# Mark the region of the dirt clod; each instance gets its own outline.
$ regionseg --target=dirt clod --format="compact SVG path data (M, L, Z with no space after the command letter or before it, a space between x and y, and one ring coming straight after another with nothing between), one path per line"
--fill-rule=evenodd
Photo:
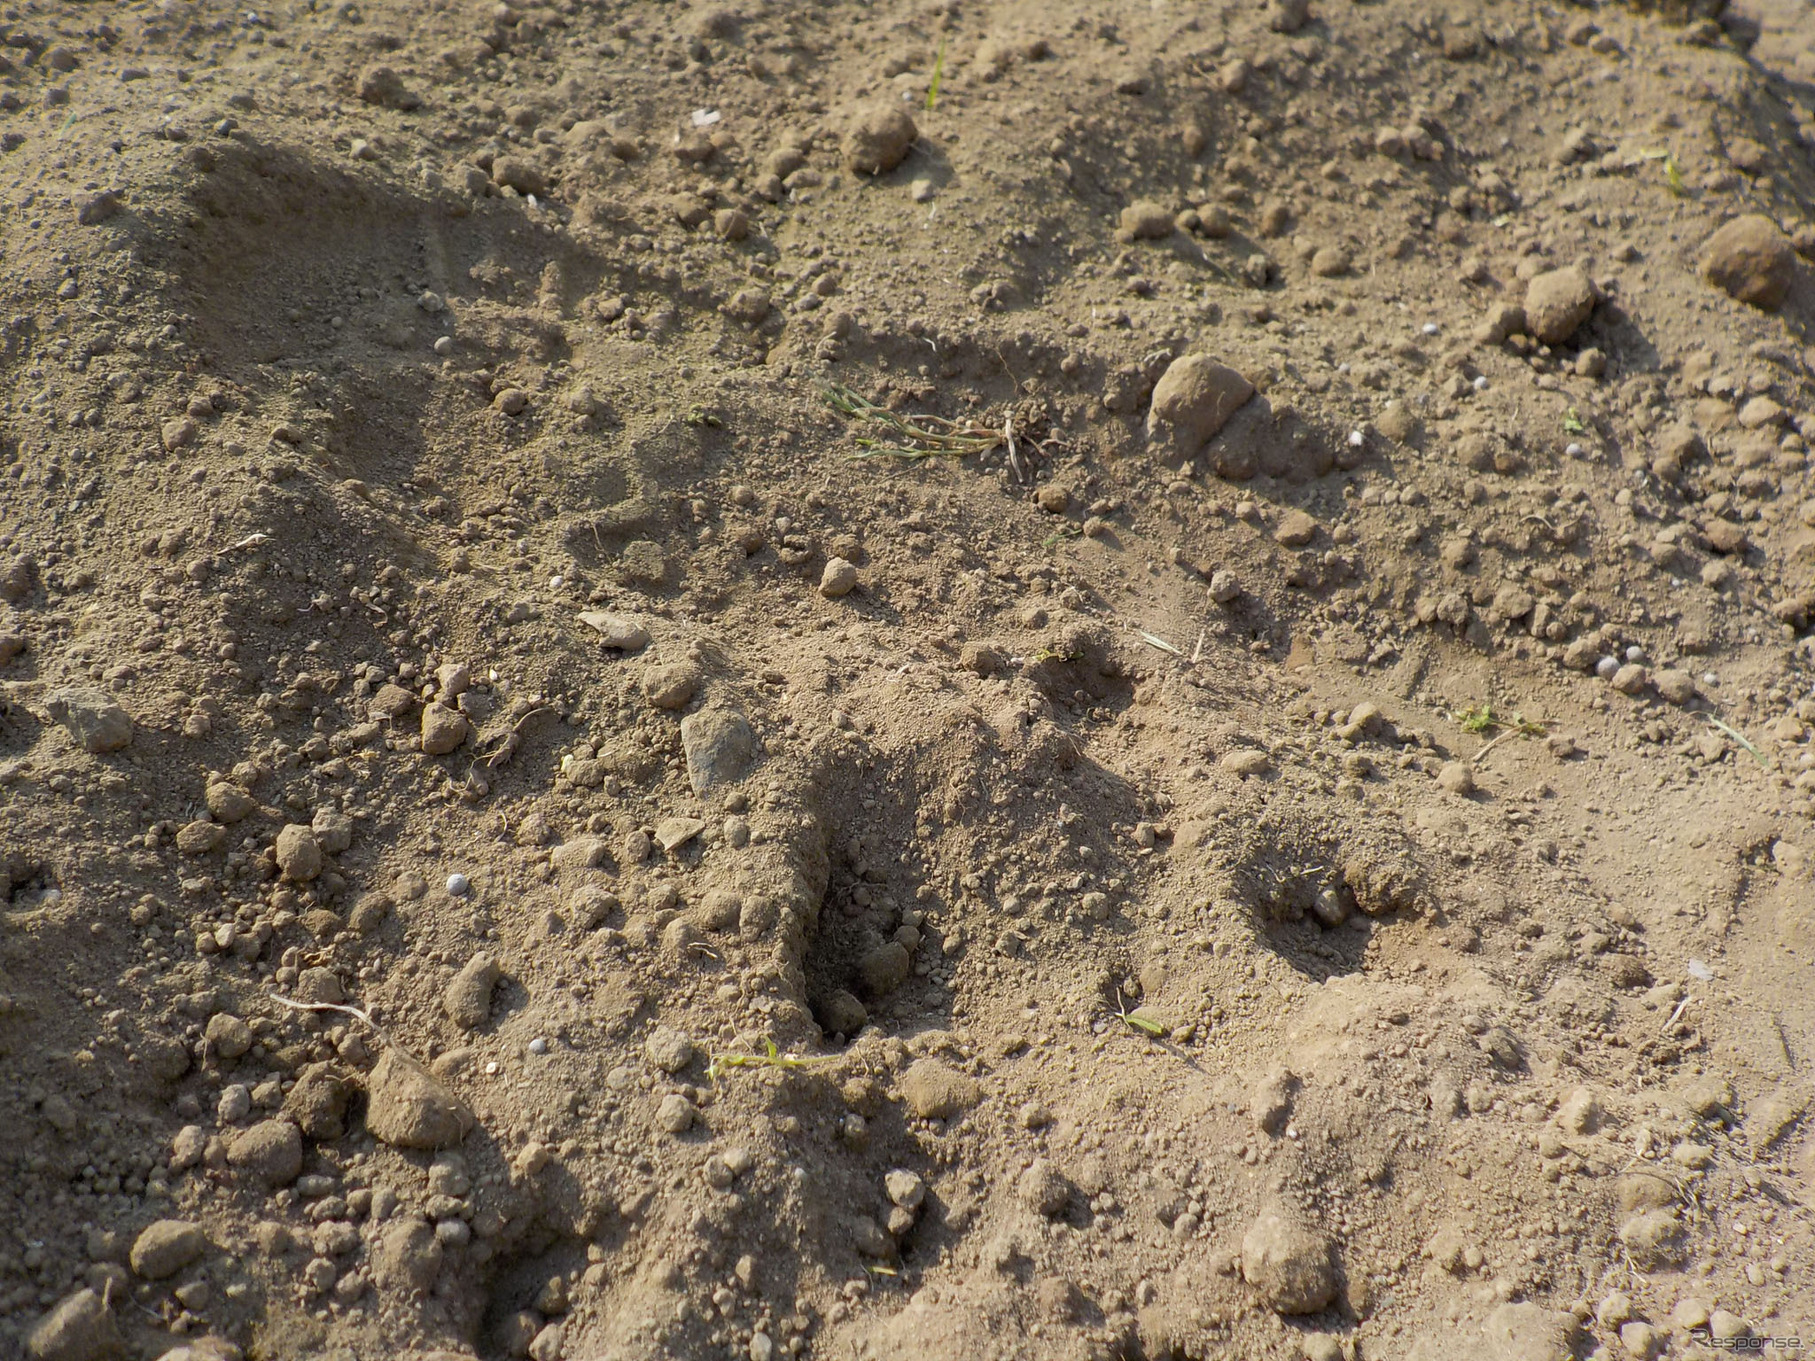
M1795 250L1774 222L1759 214L1744 214L1725 224L1709 238L1703 250L1702 267L1708 280L1738 300L1767 311L1777 311L1786 296L1797 268Z

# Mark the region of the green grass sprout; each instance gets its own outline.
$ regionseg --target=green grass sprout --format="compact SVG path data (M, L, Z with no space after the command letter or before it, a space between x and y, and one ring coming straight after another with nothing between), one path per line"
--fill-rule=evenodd
M716 1082L721 1072L730 1069L753 1067L801 1070L833 1061L835 1056L809 1058L780 1054L773 1040L765 1040L765 1052L754 1054L728 1054L715 1056L708 1065L707 1076Z
M904 416L873 403L848 387L834 384L824 389L822 395L831 408L848 419L887 434L885 439L861 434L856 439L859 451L852 458L894 457L916 462L936 457L961 457L986 452L1006 443L1006 431L931 415Z
M1711 725L1730 737L1751 754L1761 767L1768 765L1768 761L1758 748L1733 726L1712 715L1704 715Z
M1131 1010L1127 1007L1118 987L1117 994L1118 1009L1117 1016L1128 1026L1152 1038L1164 1040L1168 1028L1148 1009L1143 1007Z
M1497 730L1532 737L1544 736L1547 732L1543 724L1526 719L1521 713L1515 712L1508 717L1497 714L1488 703L1477 707L1466 707L1456 712L1455 719L1464 731L1478 735Z
M939 94L942 81L945 46L945 40L942 38L937 52L930 82L925 99L924 108L929 112L934 110Z

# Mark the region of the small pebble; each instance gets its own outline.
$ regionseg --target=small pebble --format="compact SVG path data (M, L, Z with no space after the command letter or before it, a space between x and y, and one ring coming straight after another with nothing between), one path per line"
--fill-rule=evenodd
M449 875L446 884L446 890L450 896L459 897L466 895L470 888L470 880L465 874L457 872Z

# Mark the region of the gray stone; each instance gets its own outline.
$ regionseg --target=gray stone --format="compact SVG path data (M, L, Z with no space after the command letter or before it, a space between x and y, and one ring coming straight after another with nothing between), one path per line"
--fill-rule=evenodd
M133 722L120 705L102 691L84 687L65 687L50 692L45 699L46 711L53 720L63 726L87 752L99 754L119 750L130 744L134 730Z
M689 781L694 793L702 796L714 789L742 779L758 755L760 747L755 734L742 714L730 709L703 709L682 719L680 727L682 745Z
M580 620L598 633L604 647L626 653L640 652L650 641L649 631L634 618L600 611L586 611L578 616Z

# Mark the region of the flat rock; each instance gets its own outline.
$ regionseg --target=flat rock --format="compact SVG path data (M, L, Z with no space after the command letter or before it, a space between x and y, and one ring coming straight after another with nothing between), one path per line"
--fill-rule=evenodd
M1190 457L1225 426L1234 413L1254 395L1254 385L1238 371L1205 355L1192 353L1174 360L1154 388L1146 428L1150 439L1163 439L1169 436L1178 455Z
M705 823L701 819L677 816L661 820L655 827L655 839L665 853L671 853L696 837L705 829Z
M124 1354L125 1345L116 1325L113 1313L95 1290L83 1289L63 1299L29 1331L26 1337L26 1353L35 1361L102 1361Z
M458 1145L472 1129L474 1120L471 1110L416 1061L393 1046L387 1047L368 1080L369 1099L365 1126L374 1137L396 1147L433 1151Z
M1243 1238L1241 1254L1242 1276L1268 1306L1280 1314L1291 1315L1319 1312L1335 1299L1339 1283L1331 1240L1277 1204L1263 1208Z
M746 774L758 752L757 739L747 720L740 712L722 708L701 710L684 718L680 725L681 742L690 784L695 794L703 796L713 789L738 781Z
M197 1260L207 1250L207 1240L201 1228L190 1221L173 1219L156 1220L140 1232L130 1250L129 1261L133 1271L148 1281L165 1279Z
M627 653L639 652L650 643L650 634L646 628L633 617L599 611L585 611L578 615L579 620L600 634L601 644L606 648Z
M1594 284L1580 268L1571 266L1537 274L1528 282L1524 305L1528 329L1533 336L1547 344L1558 344L1567 340L1592 313L1598 296Z
M1758 214L1744 214L1718 229L1705 245L1701 264L1705 278L1738 300L1767 311L1774 311L1782 304L1794 276L1797 256L1791 243L1770 219Z
M907 1106L915 1116L925 1119L949 1119L972 1107L981 1098L981 1089L975 1080L947 1064L935 1059L919 1059L911 1065L900 1078L900 1089Z
M84 750L98 754L120 750L132 742L134 724L123 708L103 691L85 687L64 687L52 691L45 697L45 708L50 717L65 728Z

